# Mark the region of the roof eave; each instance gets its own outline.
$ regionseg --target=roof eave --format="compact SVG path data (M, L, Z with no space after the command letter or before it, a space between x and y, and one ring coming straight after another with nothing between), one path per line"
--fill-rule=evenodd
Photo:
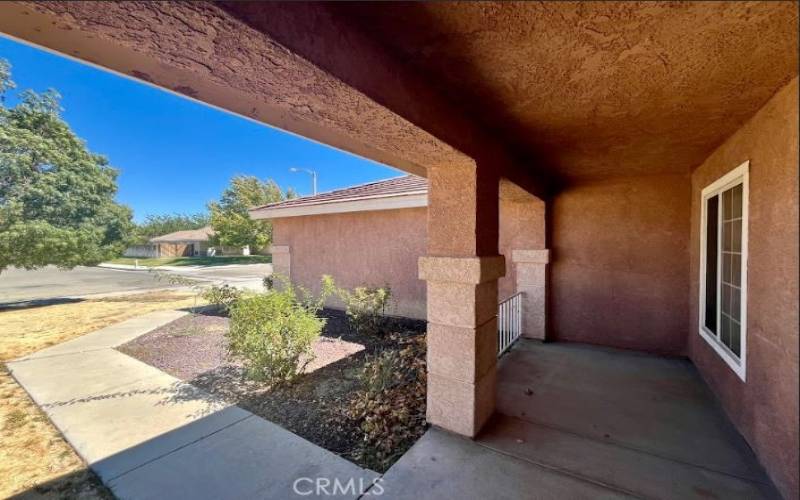
M355 198L310 204L279 207L264 207L250 210L250 217L257 220L266 219L272 219L303 216L341 213L426 207L428 202L427 190L414 193L404 193L400 195L388 195L364 198Z

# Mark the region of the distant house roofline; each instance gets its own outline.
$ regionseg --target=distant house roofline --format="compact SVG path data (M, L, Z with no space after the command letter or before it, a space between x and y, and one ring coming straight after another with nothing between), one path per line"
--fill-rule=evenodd
M155 237L150 239L150 243L170 243L193 242L204 242L209 240L209 238L215 234L213 230L209 225L198 229L178 231Z
M423 207L427 207L428 199L427 179L415 176L408 175L399 177L358 185L319 194L270 204L249 210L253 219L270 219L312 215Z

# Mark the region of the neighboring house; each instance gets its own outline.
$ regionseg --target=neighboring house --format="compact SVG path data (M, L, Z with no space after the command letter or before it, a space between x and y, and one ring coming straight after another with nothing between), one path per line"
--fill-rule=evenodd
M213 230L209 225L198 229L178 231L150 239L150 243L158 247L158 257L206 256L209 248L213 248L209 241L214 234Z
M135 245L127 248L123 255L127 257L157 258L162 257L196 257L209 255L209 249L211 255L250 255L248 247L231 247L215 246L211 244L211 239L215 233L209 225L198 229L177 231L149 239L149 244L143 245Z
M207 256L209 248L214 248L208 241L215 234L209 225L200 229L178 231L149 239L149 244L132 246L127 248L123 254L127 257L155 258L164 257L182 257Z
M427 253L427 229L428 184L426 178L410 175L350 187L316 195L282 201L251 209L251 216L256 219L270 219L273 226L273 264L275 273L289 277L292 282L317 292L322 274L331 274L338 285L350 288L363 285L378 286L390 285L392 292L391 314L420 319L426 319L426 286L418 275L418 259ZM506 184L500 203L501 217L500 240L501 253L509 255L515 250L544 248L544 204ZM534 313L535 304L530 304L530 336L543 337L544 304ZM517 292L514 268L510 268L506 276L500 279L498 295L501 300ZM544 276L539 280L519 286L544 286ZM340 307L339 302L334 298L329 300L329 306ZM521 222L527 224L526 231L519 231ZM526 203L529 210L514 208ZM540 321L534 328L533 321Z

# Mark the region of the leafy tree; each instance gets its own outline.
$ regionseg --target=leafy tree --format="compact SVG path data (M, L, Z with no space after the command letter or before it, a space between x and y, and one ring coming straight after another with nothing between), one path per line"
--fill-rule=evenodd
M251 219L247 210L251 208L296 197L296 193L290 189L285 192L272 180L263 181L253 176L236 176L231 179L230 186L224 190L220 202L213 202L208 205L211 215L211 225L216 234L214 238L216 244L224 246L239 247L249 246L254 251L268 246L271 242L272 232L271 224L267 221Z
M13 108L5 105L5 92L14 87L8 62L0 59L0 148L0 271L12 265L30 269L52 264L64 268L95 264L119 255L124 249L133 229L131 209L115 202L117 171L109 165L106 158L88 151L83 140L77 137L60 115L60 95L53 89L41 94L28 90L19 94L18 102Z
M151 238L179 231L197 229L210 225L210 217L207 213L185 214L176 214L154 215L148 215L143 223L138 224L136 228L136 242L139 244L146 244Z

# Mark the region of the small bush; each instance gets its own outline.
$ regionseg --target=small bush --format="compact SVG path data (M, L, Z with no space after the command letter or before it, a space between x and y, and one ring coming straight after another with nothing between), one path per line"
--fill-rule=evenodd
M279 276L278 278L282 283L282 287L296 290L295 294L299 302L307 309L316 313L322 309L327 298L336 293L337 289L333 278L329 275L322 275L320 283L320 294L316 296L302 286L294 286L283 277Z
M222 286L214 285L204 290L201 294L202 298L206 300L210 304L216 307L225 313L229 313L230 309L236 301L242 297L243 292L237 288L224 283Z
M352 292L344 289L339 289L338 294L345 304L346 312L350 325L357 333L374 335L380 332L384 323L386 309L391 299L391 290L388 285L384 287L356 287Z
M325 299L325 295L330 293L323 279L323 295L314 301L304 290L299 298L294 287L287 283L282 290L269 292L241 298L234 303L230 310L230 326L227 336L229 341L228 348L230 354L242 358L247 376L253 380L267 382L273 385L291 381L299 375L313 358L312 345L319 337L326 321L316 315Z
M400 348L383 351L367 362L362 373L363 390L359 392L351 402L348 412L350 417L358 422L364 434L364 446L359 458L371 468L378 471L385 470L423 434L425 429L426 391L425 336L410 337L392 336Z

